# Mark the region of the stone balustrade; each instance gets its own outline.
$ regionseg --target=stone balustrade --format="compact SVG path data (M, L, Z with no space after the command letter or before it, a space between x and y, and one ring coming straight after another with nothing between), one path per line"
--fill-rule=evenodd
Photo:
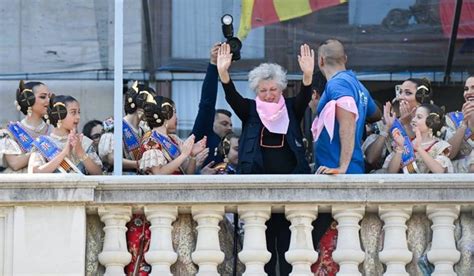
M92 270L109 275L125 275L123 268L130 262L131 256L127 249L125 225L134 213L143 213L151 224L151 242L145 258L152 268L152 275L172 275L172 267L181 257L173 241L173 223L182 215L190 215L195 222L197 235L194 249L187 253L197 268L196 275L219 275L219 266L227 256L221 245L219 232L226 213L237 213L244 224L243 245L237 257L245 267L243 275L265 275L264 266L271 258L265 239L266 222L272 213L284 213L290 223L291 239L285 258L293 267L292 275L312 275L310 267L319 258L312 239L313 223L320 213L330 213L337 223L338 239L333 258L339 265L339 275L422 275L422 269L433 269L432 275L470 275L474 266L472 251L474 247L474 177L470 175L357 175L321 176L317 175L241 176L144 176L101 177L65 176L57 175L0 175L0 275L86 275ZM96 231L102 232L102 238L92 239L89 234L90 224L96 217ZM362 239L368 235L377 235L372 239ZM98 248L97 254L91 254L93 247Z

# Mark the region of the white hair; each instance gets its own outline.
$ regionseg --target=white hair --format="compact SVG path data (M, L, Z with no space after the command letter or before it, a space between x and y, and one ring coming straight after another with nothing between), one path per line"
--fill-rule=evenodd
M288 81L287 80L286 70L284 70L282 66L274 63L263 63L256 67L250 71L248 76L249 80L249 85L251 89L256 93L260 82L260 81L265 80L274 80L279 88L283 91L287 86Z

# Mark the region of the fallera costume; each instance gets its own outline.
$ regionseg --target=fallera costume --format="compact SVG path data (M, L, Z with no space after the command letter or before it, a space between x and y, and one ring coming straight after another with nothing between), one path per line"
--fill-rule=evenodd
M452 160L451 160L455 173L466 173L469 171L469 167L474 163L474 155L473 151L474 145L474 135L467 129L464 140L462 141L458 155ZM462 120L462 116L463 116L461 112L452 112L447 114L446 119L446 132L444 140L448 141L450 139L455 135L456 131L459 127L460 119Z
M43 148L47 147L48 150L55 147L60 151L63 149L67 142L68 136L58 136L52 133L48 136L40 136L35 140L43 142L39 144L36 144ZM48 163L48 157L37 145L31 154L28 166L28 172L33 174L33 168ZM95 150L92 144L94 142L87 137L84 136L82 142L82 146L90 159L99 166L102 167L102 163ZM68 158L69 161L78 169L80 173L87 174L85 167L79 157L72 152ZM67 173L79 173L75 170L68 170ZM56 172L63 172L65 171L56 170Z
M33 144L35 139L42 135L48 135L52 132L53 127L43 122L36 128L31 126L24 119L19 122L13 122L9 123L6 129L0 130L0 165L6 168L2 173L26 173L28 170L28 165L22 169L15 171L8 166L4 156L6 154L18 154L18 155L30 153L34 148Z
M448 156L449 156L449 152L451 145L447 142L436 137L433 142L428 145L425 145L425 151L434 159L440 163L443 168L447 169L446 173L453 173L454 169L451 161ZM423 161L420 155L415 150L415 156L416 160L415 161L418 169L418 173L429 173L431 172ZM392 153L388 155L384 163L383 168L387 169L389 166L391 160L396 152L392 152Z

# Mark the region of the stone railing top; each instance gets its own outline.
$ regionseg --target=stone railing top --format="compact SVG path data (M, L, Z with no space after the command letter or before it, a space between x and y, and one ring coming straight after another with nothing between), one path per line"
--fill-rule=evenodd
M221 203L228 204L261 203L283 204L291 202L312 202L320 204L349 203L365 204L394 203L455 203L472 205L474 201L474 174L424 174L414 175L392 174L341 175L335 176L311 175L220 175L206 176L202 175L180 176L89 176L56 174L18 175L0 175L0 201L3 205L18 202L30 203L45 202L83 202L91 204L140 204L161 203L178 204Z

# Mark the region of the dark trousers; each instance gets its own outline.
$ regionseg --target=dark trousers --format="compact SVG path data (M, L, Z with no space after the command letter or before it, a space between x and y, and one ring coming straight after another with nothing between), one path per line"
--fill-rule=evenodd
M284 214L272 214L270 219L266 223L267 228L266 231L266 238L267 248L272 255L270 261L265 266L265 272L270 276L276 276L279 269L279 276L286 276L291 273L292 267L285 259L285 252L288 251L290 243L291 233L289 228L291 224L286 218ZM313 244L315 249L316 249L321 238L327 230L333 221L331 213L320 213L317 218L313 223Z
M267 228L266 231L266 236L267 248L272 255L270 260L265 266L265 272L270 276L274 276L279 275L275 272L278 271L280 276L286 276L290 274L292 269L291 265L286 261L285 256L285 252L287 252L289 248L291 234L290 233L290 228L289 230L290 222L286 219L284 214L272 214L270 219L266 223Z

